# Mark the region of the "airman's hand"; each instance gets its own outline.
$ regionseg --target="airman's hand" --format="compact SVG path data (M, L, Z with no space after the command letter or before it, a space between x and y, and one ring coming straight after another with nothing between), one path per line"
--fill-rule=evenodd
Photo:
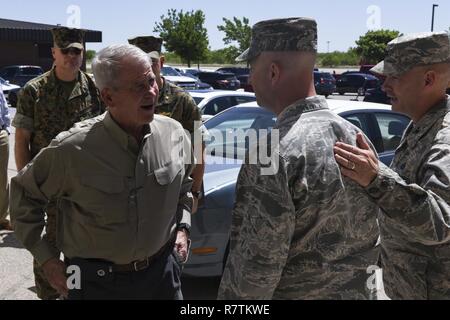
M357 143L358 147L353 146L339 142L334 146L335 158L336 160L341 167L341 171L343 175L355 181L363 187L366 187L371 184L378 174L379 169L379 165L377 157L365 139L362 133L357 133Z

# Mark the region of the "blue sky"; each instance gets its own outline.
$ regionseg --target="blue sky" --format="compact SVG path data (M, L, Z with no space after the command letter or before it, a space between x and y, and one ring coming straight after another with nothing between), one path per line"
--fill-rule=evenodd
M97 0L17 0L13 1L2 1L0 14L1 18L62 25L80 21L83 28L103 31L103 44L88 44L88 49L97 50L113 43L123 43L133 36L153 34L155 23L171 8L187 10L204 10L206 22L211 49L218 49L224 47L223 40L224 34L216 29L222 22L222 17L231 18L235 16L249 18L251 24L267 19L296 16L312 17L317 20L319 28L319 51L324 52L338 50L343 51L355 45L355 41L370 28L396 29L404 33L430 31L431 23L432 4L439 4L435 16L435 30L448 30L450 26L450 0L345 0L336 1L326 0L226 0L218 1L196 0L166 0L162 1L140 0L121 0L117 1ZM77 6L80 12L79 21L73 14L72 6Z

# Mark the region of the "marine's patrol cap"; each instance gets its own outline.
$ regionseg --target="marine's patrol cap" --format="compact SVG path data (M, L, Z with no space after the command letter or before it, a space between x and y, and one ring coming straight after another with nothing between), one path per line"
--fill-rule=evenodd
M140 36L128 40L129 44L136 46L145 52L148 53L151 58L155 59L159 59L160 57L162 47L163 39L158 37L150 36Z
M63 27L58 27L51 29L51 30L55 47L62 49L75 48L82 50L84 50L84 44L83 46L85 33L85 30Z
M396 75L400 75L411 70L415 67L450 62L450 42L449 33L445 32L427 32L423 33L416 33L404 35L397 38L388 43L386 51L386 59L371 69L371 71L378 74L387 76Z
M277 52L288 51L317 52L317 23L313 18L296 18L274 19L259 22L252 27L252 38L250 47L239 56L236 60L238 62L249 61L255 58L265 51Z

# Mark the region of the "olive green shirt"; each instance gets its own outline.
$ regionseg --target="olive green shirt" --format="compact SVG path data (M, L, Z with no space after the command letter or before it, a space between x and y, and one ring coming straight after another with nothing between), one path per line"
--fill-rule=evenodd
M101 100L99 92L90 76L84 72L80 71L70 93L68 93L68 88L73 84L61 81L56 76L55 69L52 70L28 82L19 95L18 99L16 115L12 123L13 127L25 129L31 132L30 148L32 157L36 156L41 149L47 147L50 143L58 134L71 128L74 123L82 121L100 115L105 112L106 108Z
M58 255L61 250L67 258L93 258L106 260L118 264L126 264L154 255L172 237L178 224L185 223L189 225L192 205L192 196L190 192L192 181L189 177L194 165L189 137L175 120L157 115L147 128L147 132L141 144L122 130L109 113L77 124L70 131L62 133L11 181L11 216L14 222L16 236L41 264ZM57 225L57 248L52 247L42 236L44 224L44 209L49 201L55 201L59 210Z

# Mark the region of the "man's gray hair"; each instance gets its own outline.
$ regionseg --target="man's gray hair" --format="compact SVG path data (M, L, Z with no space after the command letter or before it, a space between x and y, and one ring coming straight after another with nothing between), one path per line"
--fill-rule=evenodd
M112 45L103 49L97 54L92 63L92 68L96 84L100 91L106 88L118 88L118 80L122 71L122 63L125 58L129 59L129 58L133 59L142 64L151 66L149 58L147 54L136 46L125 44L118 45Z

